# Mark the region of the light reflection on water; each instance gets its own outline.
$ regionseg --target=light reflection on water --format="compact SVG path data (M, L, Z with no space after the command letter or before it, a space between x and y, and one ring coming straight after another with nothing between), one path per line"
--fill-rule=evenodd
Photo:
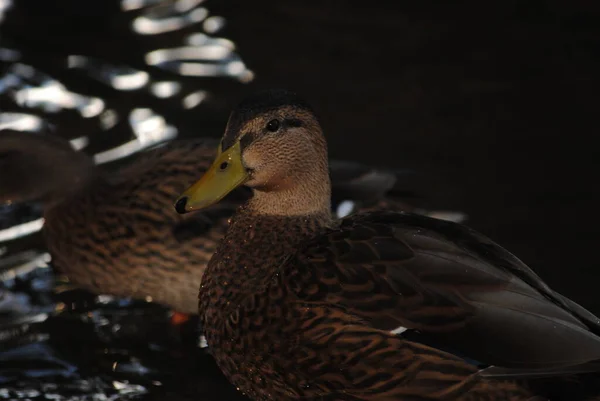
M153 35L178 30L202 21L208 16L208 10L204 8L198 8L188 11L182 15L176 16L163 17L155 15L140 16L135 19L133 25L133 29L137 32L144 35Z
M191 93L181 100L184 108L189 109L193 108L200 104L207 96L207 92L205 91L197 91Z
M14 63L9 68L6 75L0 78L0 95L8 96L13 99L15 103L23 108L39 109L47 113L55 113L65 109L77 109L82 117L87 118L97 116L104 108L104 103L100 98L80 95L67 90L63 84L30 65L19 63Z
M130 11L139 9L155 4L159 3L163 0L122 0L120 4L123 11Z
M0 65L7 65L0 77L0 96L11 101L19 111L0 112L0 130L37 131L61 130L61 125L48 118L52 115L66 116L65 112L73 110L82 118L94 122L92 131L65 132L74 149L88 151L90 143L103 143L93 139L98 135L109 135L115 130L128 129L129 135L122 135L121 143L106 149L94 149L91 155L97 164L113 162L155 145L171 140L178 135L177 121L167 121L160 108L139 107L134 100L124 103L119 93L148 94L170 108L179 106L182 110L191 110L201 106L211 94L197 85L184 84L181 77L230 78L242 83L253 81L254 75L245 65L231 40L214 36L225 24L225 19L211 14L201 0L121 0L120 5L124 13L136 12L130 16L129 29L142 36L158 36L187 28L180 38L180 43L169 47L147 50L144 61L147 66L167 71L171 78L159 77L139 65L132 66L101 57L73 54L56 55L66 71L74 71L78 79L90 79L105 86L109 91L92 91L84 93L46 71L43 65L23 61L26 48L20 49L13 44L6 46L0 41ZM0 230L0 243L29 235L40 228L43 220L37 219L18 224L13 229ZM0 12L7 10L13 3L0 0ZM131 42L137 51L138 43ZM126 119L126 126L119 123ZM190 34L189 28L196 28Z
M31 234L38 231L42 228L44 221L43 217L29 222L17 225L11 227L6 229L0 230L0 243L9 241L21 237Z
M19 60L21 56L20 52L17 51L13 49L6 48L0 47L0 61L6 61L10 62L13 61L17 61Z
M17 90L13 95L15 100L18 105L26 108L38 108L45 112L51 113L55 113L65 109L77 109L83 118L90 118L99 115L103 110L105 106L103 101L99 98L83 96L70 92L61 84L57 81L48 79L39 86L35 87L27 87Z
M151 110L146 108L137 108L132 110L129 116L129 122L136 138L117 147L95 154L93 157L96 164L103 164L129 156L141 150L172 139L177 136L177 128L167 124L164 118Z
M74 149L78 151L84 149L89 143L89 138L86 136L76 138L72 139L69 141L71 145Z
M204 30L208 33L215 33L222 29L225 25L225 21L226 22L224 18L219 16L213 16L206 18L206 19L203 24L203 26Z
M37 116L32 115L23 113L4 112L0 114L0 133L2 129L3 130L30 131L39 131L46 125L43 119Z
M77 55L70 55L67 60L69 68L78 68L85 69L89 76L101 82L111 86L115 89L125 91L136 90L145 86L149 81L150 77L147 72L138 70L127 66L121 66L107 63L98 59Z
M168 98L173 96L177 94L181 91L181 86L179 82L173 81L163 81L154 83L151 87L152 94L157 97L162 98Z
M189 36L187 40L189 46L155 50L146 54L145 59L147 64L188 76L197 76L208 77L213 76L232 77L246 84L254 79L254 73L249 70L235 51L235 47L231 41L210 37L204 34L197 33Z
M42 55L0 36L0 98L8 107L0 110L0 130L33 131L65 137L74 149L88 153L97 164L110 163L174 138L180 133L180 122L169 117L169 110L194 111L212 99L211 93L204 85L206 78L226 80L242 86L255 78L229 39L217 36L226 24L225 18L210 13L203 0L121 0L119 21L129 20L120 27L115 23L116 35L123 38L117 47L140 55L140 60L120 56L90 42L90 55L81 47L71 47L68 42ZM43 349L49 337L46 331L36 332L42 326L50 330L58 317L71 322L68 330L59 329L59 338L70 333L71 324L88 325L105 341L135 328L139 331L147 324L147 333L168 337L166 329L163 333L150 323L153 319L164 325L169 319L164 308L158 308L163 315L138 303L134 314L127 300L98 297L93 299L85 313L79 315L71 310L82 299L76 289L57 292L55 273L49 268L50 256L40 244L43 221L39 207L22 214L18 205L0 206L0 349L16 349L15 357L0 351L0 399L66 399L78 400L89 399L126 399L147 392L147 388L162 385L162 380L155 379L144 386L122 380L123 375L142 377L156 371L141 360L127 356L112 356L110 342L106 344L107 360L114 358L112 379L73 375L73 365L66 366ZM35 375L35 369L22 365L21 357L32 354L30 365L49 364L50 368L39 370L37 381L11 382L5 374L13 369ZM8 9L19 11L19 3L0 0L0 22ZM77 344L97 340L75 334L73 338ZM55 380L55 374L65 375L59 385ZM49 276L41 288L39 275ZM45 51L43 35L39 39ZM19 317L4 314L7 310ZM53 30L44 34L52 38ZM20 301L26 293L28 301ZM67 351L75 343L67 343Z
M0 0L0 23L3 21L5 13L12 7L13 3L13 1L11 0Z

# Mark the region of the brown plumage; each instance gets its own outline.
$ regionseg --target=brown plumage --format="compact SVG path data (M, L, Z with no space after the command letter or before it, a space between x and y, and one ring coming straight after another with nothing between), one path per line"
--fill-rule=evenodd
M207 342L220 368L235 386L254 400L531 400L544 398L531 382L536 377L552 376L557 380L577 372L596 371L600 357L600 324L598 318L554 291L517 258L481 234L461 225L409 213L382 211L359 213L337 221L329 212L330 186L327 170L327 148L319 124L309 107L291 92L273 90L250 97L232 113L217 159L207 174L183 194L175 205L180 213L201 209L218 201L228 191L243 184L253 189L252 199L238 209L203 278L200 291L199 311ZM481 371L477 364L493 367Z
M219 142L213 139L178 140L141 154L123 169L106 171L95 165L86 154L74 151L66 140L52 136L19 132L1 132L0 138L0 200L21 201L40 198L44 203L44 236L54 266L74 284L96 293L144 299L148 297L184 313L197 313L197 293L203 272L227 226L227 221L233 212L249 196L249 190L241 188L215 207L194 215L180 216L172 209L172 202L190 181L205 171L214 157ZM348 162L340 162L332 166L332 175L339 189L340 200L347 199L355 201L357 207L377 207L380 202L391 202L388 208L411 208L395 199L386 197L386 193L392 190L396 180L394 174Z

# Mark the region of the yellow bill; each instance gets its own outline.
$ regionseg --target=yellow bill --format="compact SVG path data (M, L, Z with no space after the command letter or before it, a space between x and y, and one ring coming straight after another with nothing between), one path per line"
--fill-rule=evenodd
M215 160L211 166L201 178L181 195L175 204L175 209L181 214L205 208L218 202L233 190L244 183L248 178L248 174L242 163L241 148L239 141L223 152L219 146L219 152Z

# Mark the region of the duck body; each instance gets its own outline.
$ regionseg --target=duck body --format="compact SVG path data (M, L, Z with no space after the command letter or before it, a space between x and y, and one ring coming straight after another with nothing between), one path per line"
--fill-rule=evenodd
M216 146L216 141L203 139L175 142L151 151L127 171L123 172L118 182L112 182L104 175L98 175L79 191L44 211L45 222L43 232L53 265L73 283L94 293L151 300L169 306L180 313L197 314L197 292L204 269L227 226L227 220L244 197L243 193L232 194L231 201L191 218L183 218L172 211L172 200L199 170L206 169Z
M529 383L540 376L559 380L583 372L598 372L600 357L600 320L585 309L550 289L536 274L517 258L483 235L459 224L403 212L379 211L360 213L338 220L331 216L326 144L312 110L293 93L275 90L251 97L233 111L216 159L207 173L179 197L175 208L181 213L205 209L242 184L253 189L253 196L235 212L226 234L209 263L200 288L199 313L207 342L221 370L238 389L254 400L541 400L543 395ZM310 155L299 159L294 152Z
M248 196L249 190L234 191L228 199L216 207L194 216L182 216L173 211L172 201L200 171L205 171L214 157L218 140L207 138L176 140L138 154L127 165L111 170L95 165L88 155L74 150L66 140L49 135L9 131L0 133L0 165L4 173L0 178L0 201L42 201L44 222L42 234L54 268L69 279L70 283L93 293L150 300L168 306L178 312L197 315L197 293L204 270L227 226L227 221L233 212Z
M491 399L527 400L535 395L522 382L487 378L476 366L453 354L403 337L399 332L409 331L484 364L523 371L517 377L572 370L598 362L600 355L597 319L582 308L552 291L520 261L487 238L462 226L413 214L378 212L347 217L335 228L322 228L322 217L280 219L242 213L235 216L221 246L209 266L200 294L201 319L207 341L219 365L234 385L254 399L404 400L417 398L470 400ZM242 235L245 241L243 246L231 247ZM282 242L292 234L295 239Z
M499 399L527 399L533 395L515 383L488 381L477 376L477 368L445 352L405 340L390 332L401 325L394 318L381 324L377 320L393 312L400 297L376 282L377 271L361 270L360 265L349 271L339 271L331 267L328 247L320 248L319 243L325 238L335 238L338 245L352 247L341 254L361 252L361 245L368 247L374 236L345 242L346 231L341 228L321 230L321 217L288 219L257 217L245 213L236 215L222 245L209 265L200 294L200 316L208 344L220 367L234 385L255 400L277 399L282 400L316 399L349 400L409 399L435 392L435 399L479 399L492 390ZM247 242L233 250L226 246L230 238L237 243L242 233ZM365 265L374 263L371 249L362 249ZM395 261L405 260L409 255L387 254ZM233 264L244 267L233 276L231 271ZM263 260L274 261L272 269L265 269ZM294 241L281 241L288 233L294 233ZM408 303L420 304L413 298L404 299ZM363 305L359 308L349 306L352 302ZM350 217L342 224L353 225Z

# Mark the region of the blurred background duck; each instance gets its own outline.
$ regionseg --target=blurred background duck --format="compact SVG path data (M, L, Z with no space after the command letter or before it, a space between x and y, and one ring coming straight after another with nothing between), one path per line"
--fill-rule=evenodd
M411 213L383 210L355 214L339 220L330 212L331 188L329 180L327 146L319 123L307 102L288 91L265 91L245 99L231 115L217 157L208 172L180 196L174 207L183 214L212 206L241 186L252 188L252 196L235 214L207 269L201 284L199 312L207 342L219 366L234 386L254 400L330 399L335 400L533 400L548 393L527 381L550 376L556 383L579 373L597 373L600 369L600 319L547 286L529 267L493 241L462 225Z
M36 200L43 202L44 238L55 268L68 277L71 283L94 293L151 300L168 306L181 313L197 314L197 294L204 269L226 229L228 221L235 209L247 199L250 191L241 188L215 207L192 216L180 216L172 208L173 201L196 177L207 169L214 158L218 143L217 139L175 140L139 154L128 164L108 170L98 167L86 153L75 151L69 142L53 135L6 131L0 133L0 201L13 203ZM331 174L337 201L333 206L335 214L344 215L366 208L415 209L400 198L408 193L398 188L398 175L391 171L375 169L355 163L340 161L332 164ZM463 219L462 213L430 212L435 215L451 219Z

